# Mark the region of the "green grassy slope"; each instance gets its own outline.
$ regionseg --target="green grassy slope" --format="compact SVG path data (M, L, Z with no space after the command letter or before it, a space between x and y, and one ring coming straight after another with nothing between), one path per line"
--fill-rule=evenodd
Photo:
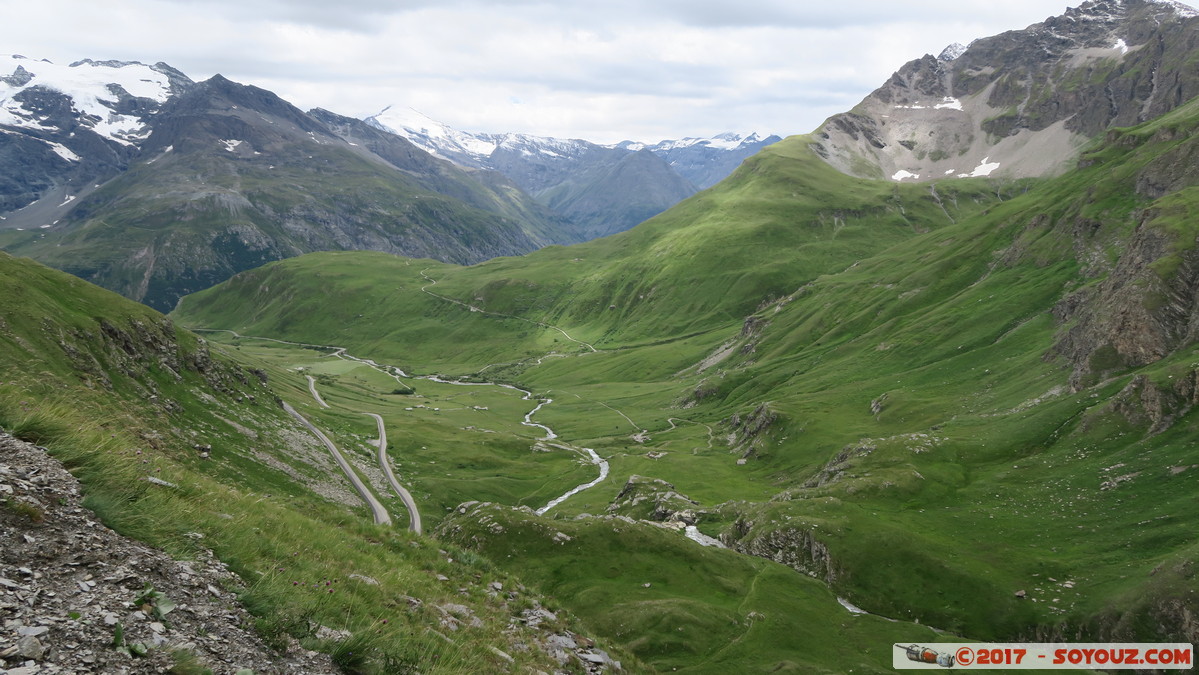
M560 325L574 337L608 348L668 339L740 322L763 302L786 295L820 275L839 271L860 259L929 230L939 228L986 207L1019 186L998 187L983 181L949 181L936 187L888 184L849 178L828 167L809 151L805 137L793 137L748 160L731 178L630 231L572 247L551 246L521 258L500 258L466 269L432 267L427 274L438 282L434 292L463 300L491 312ZM309 295L314 273L332 259L346 262L332 269L348 269L356 265L352 258L313 258L260 269L232 281L219 293L220 303L207 302L203 293L189 297L177 313L184 321L198 325L240 326L252 331L278 331L281 315L292 313L286 301L272 302L257 292L264 277L278 268L288 299ZM352 334L402 337L408 328L370 308L383 309L409 316L440 305L410 291L428 283L402 272L403 284L388 283L398 266L425 268L423 263L362 258L370 269L353 271L355 289L371 288L366 294L345 294L336 311L364 315ZM356 338L340 324L297 325L293 318L284 330L317 343ZM490 353L498 357L513 353L512 348L498 348ZM532 331L525 339L544 341Z
M439 536L480 552L508 567L519 567L524 577L592 620L598 631L621 641L657 672L716 673L740 672L891 673L892 643L953 640L927 627L849 612L824 585L782 565L720 549L702 547L674 533L646 524L616 519L546 520L494 505L472 505L462 508L439 529Z
M536 645L554 632L588 633L568 612L477 555L397 528L373 526L362 504L350 495L327 455L278 405L276 395L285 397L331 435L400 521L400 501L381 492L367 440L374 436L373 422L360 414L319 413L300 375L265 362L235 363L236 350L216 346L174 326L158 312L38 263L0 253L0 282L7 291L0 299L0 429L46 446L83 480L87 505L116 530L186 558L207 546L243 578L240 598L258 618L257 627L270 645L284 649L294 637L307 648L333 652L335 660L352 673L433 672L450 673L558 668L558 662ZM543 606L558 611L558 619L539 628L524 626L522 611ZM463 619L458 631L450 628L440 605L463 606L478 622ZM354 634L347 642L316 637L321 625ZM607 650L637 669L636 658L608 645ZM508 589L503 595L485 592L493 580ZM151 484L147 476L175 485Z
M866 609L897 618L910 618L976 638L1198 639L1191 619L1199 605L1194 577L1197 459L1199 372L1194 296L1199 292L1197 135L1199 103L1192 102L1151 123L1113 132L1083 156L1079 169L1054 180L1005 188L978 181L945 181L934 189L849 179L824 167L797 137L763 152L729 180L631 231L596 242L463 268L379 257L311 256L256 270L181 303L181 322L346 346L406 366L518 381L556 399L538 417L571 441L594 448L612 463L612 479L562 505L560 516L603 512L631 473L664 478L700 502L701 528L750 553L781 560L822 579ZM427 289L486 311L476 311L428 294L422 271L439 282ZM599 349L598 353L539 323L550 324ZM337 302L319 304L316 288L328 289Z

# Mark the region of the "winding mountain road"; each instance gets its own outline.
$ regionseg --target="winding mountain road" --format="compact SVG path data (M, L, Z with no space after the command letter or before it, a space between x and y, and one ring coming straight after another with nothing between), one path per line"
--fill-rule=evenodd
M384 507L358 476L344 457L328 437L308 420L285 401L281 401L283 409L300 422L327 447L362 499L366 502L372 513L375 524L384 525L392 525L392 520Z
M435 375L425 376L410 375L396 367L379 364L372 360L355 357L347 353L344 347L295 342L255 336L245 336L231 330L192 328L202 332L224 332L239 338L264 340L284 344L333 350L329 356L356 361L394 378L403 385L400 376L457 386L493 386L520 392L525 400L534 400L533 392L509 384L490 382L466 382L441 378ZM588 459L600 472L596 479L574 487L536 511L541 516L571 497L604 481L609 476L609 464L592 449L568 444L561 444L556 447L578 453ZM371 413L362 413L376 417L379 427L382 450L379 457L380 464L392 485L404 502L410 513L410 529L420 533L420 517L411 496L396 480L385 455L385 430L379 417ZM532 417L544 407L554 402L552 398L544 398L520 421L523 426L538 428L546 432L541 441L550 441L559 438L551 427L533 421ZM286 409L322 439L340 461L344 461L331 442L305 419L284 403ZM312 397L323 407L329 408L317 391L314 378L306 375ZM480 310L453 299L423 290L430 295L493 316L506 316ZM597 351L592 345L573 339L559 328L525 319L521 320L557 330L571 340L587 347L593 352ZM637 425L626 415L613 407L602 404L620 415L636 428ZM342 467L355 480L357 476L350 471L347 464ZM432 285L437 282L421 273ZM364 485L359 494L369 494ZM371 494L368 504L377 500Z
M409 513L409 529L419 535L422 531L421 518L415 502L410 493L398 481L391 467L387 452L387 440L384 419L376 413L362 413L376 419L379 437L377 459L393 489L403 502Z

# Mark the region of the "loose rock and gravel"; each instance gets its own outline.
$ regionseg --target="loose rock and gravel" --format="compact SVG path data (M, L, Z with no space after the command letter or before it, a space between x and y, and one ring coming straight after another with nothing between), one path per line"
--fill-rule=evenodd
M339 673L326 655L308 651L293 642L286 654L273 651L252 632L253 619L235 600L241 581L206 549L194 560L180 560L120 535L101 524L95 514L82 506L81 486L46 450L0 432L0 587L0 675L44 675L86 673L167 673L180 657L222 674L248 670L254 673Z

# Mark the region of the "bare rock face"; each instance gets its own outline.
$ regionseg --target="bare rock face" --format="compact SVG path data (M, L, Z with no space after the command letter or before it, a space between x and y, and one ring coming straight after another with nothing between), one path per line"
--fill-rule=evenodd
M1072 166L1082 145L1111 127L1129 126L1160 116L1199 94L1199 74L1186 60L1199 46L1199 14L1182 5L1145 0L1095 0L1028 28L978 40L965 49L948 49L938 57L928 55L904 65L892 78L848 113L831 117L814 135L813 149L841 172L862 177L922 181L971 176L1020 177L1053 175Z
M824 581L829 584L835 583L842 572L831 556L826 544L818 538L812 530L788 526L780 528L759 527L752 521L738 520L730 531L720 537L725 544L738 552L779 562L807 575Z
M780 414L773 410L768 403L761 403L752 411L743 416L739 413L735 413L723 422L730 428L728 440L733 452L740 453L743 459L748 459L757 455L762 448L766 447L770 432L780 420Z
M1046 358L1064 357L1072 369L1070 385L1077 390L1107 373L1152 363L1199 339L1199 250L1193 248L1179 255L1174 252L1172 239L1160 230L1147 226L1142 222L1129 242L1112 272L1098 284L1085 287L1063 298L1052 311L1056 319L1067 326Z

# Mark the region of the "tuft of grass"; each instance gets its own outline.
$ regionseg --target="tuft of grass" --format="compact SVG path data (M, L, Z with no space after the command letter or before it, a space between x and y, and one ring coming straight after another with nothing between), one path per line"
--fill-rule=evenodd
M170 668L167 672L173 675L214 675L214 671L210 668L192 651L185 649L175 649L170 651L172 660L172 664Z
M20 517L27 518L31 523L38 524L45 522L45 513L43 509L36 505L23 500L12 498L8 498L0 501L13 513Z

